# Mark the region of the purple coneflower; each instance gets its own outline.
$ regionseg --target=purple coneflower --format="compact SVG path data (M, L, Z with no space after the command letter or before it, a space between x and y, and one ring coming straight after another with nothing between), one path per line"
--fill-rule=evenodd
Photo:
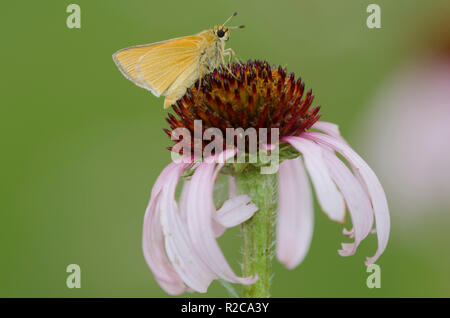
M214 152L201 162L194 156L184 154L183 160L174 161L164 169L154 185L144 221L143 247L146 260L160 286L169 294L179 294L188 291L205 292L212 281L218 279L244 285L244 297L268 297L273 249L276 244L276 256L286 267L293 268L300 264L308 251L313 231L313 203L310 179L322 209L332 220L343 223L348 209L354 228L343 232L355 241L343 244L338 254L345 256L354 254L358 245L369 233L374 232L374 216L379 246L374 256L366 259L367 265L375 262L385 249L388 240L390 225L388 206L382 186L373 171L340 135L336 125L319 121L319 107L311 107L314 97L311 90L304 94L304 83L281 68L272 68L265 61L231 65L231 72L222 68L203 78L201 89L196 83L173 108L177 116L169 114L168 120L171 130L166 131L171 137L177 128L184 128L193 133L195 120L202 120L202 132L213 127L225 133L227 128L255 128L278 129L280 143L261 143L258 152L278 152L281 163L277 173L262 174L260 168L266 163L229 163L241 151L234 146L238 139L246 137L238 134L231 145L223 140L224 152ZM241 224L243 257L242 276L236 275L227 262L216 240L228 228ZM219 174L229 175L229 198L220 206L215 205L213 196L215 183ZM184 145L205 149L207 142L195 140ZM176 191L179 181L183 181L181 194L177 198Z
M370 111L362 121L366 131L363 141L365 145L371 145L365 150L370 154L374 164L385 182L385 186L393 196L394 201L392 203L408 214L399 213L395 216L405 225L421 226L425 218L430 219L430 211L433 211L432 207L437 207L436 211L447 214L450 203L449 195L450 191L450 148L447 143L450 138L450 49L447 56L427 55L412 59L400 68L386 81L373 101ZM381 124L384 128L378 133L376 139L373 134L377 131ZM389 158L379 153L381 149L390 154ZM424 111L432 115L424 116ZM390 114L387 118L386 111Z
M450 25L447 20L450 15L450 1L422 12L425 23L417 24L417 29L412 33L410 41L419 45L408 53L412 55L398 65L384 81L371 102L358 130L360 137L362 130L366 132L361 140L366 152L370 157L373 164L384 181L384 185L393 198L391 202L399 213L394 214L400 223L409 243L411 230L416 231L426 229L424 225L435 218L439 218L439 224L443 225L450 212L450 148L448 144L450 137ZM380 154L380 149L390 156Z

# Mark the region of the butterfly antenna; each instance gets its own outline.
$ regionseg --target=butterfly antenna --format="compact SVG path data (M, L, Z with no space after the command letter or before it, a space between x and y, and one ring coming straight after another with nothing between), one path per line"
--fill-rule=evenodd
M240 25L238 26L233 26L227 28L229 29L240 29L245 28L245 25Z
M222 25L223 26L228 22L235 16L237 15L237 11L233 13Z

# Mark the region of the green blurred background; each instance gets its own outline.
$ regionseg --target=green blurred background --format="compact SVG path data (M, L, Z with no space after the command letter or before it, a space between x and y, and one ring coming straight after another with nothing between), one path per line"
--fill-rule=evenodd
M162 108L163 99L155 97L124 78L113 63L111 56L117 49L196 33L221 23L236 9L240 13L231 24L245 24L248 28L232 32L228 46L233 48L241 59L262 59L285 66L303 79L316 95L316 104L322 105L322 119L340 124L342 133L364 157L358 145L355 129L367 103L381 82L399 63L421 47L415 32L430 21L441 1L376 1L382 8L382 29L368 29L366 8L372 1L260 1L162 1L76 0L81 7L81 29L68 29L66 8L70 1L8 1L2 3L1 94L0 297L167 297L156 283L144 260L141 249L142 220L151 188L159 173L171 160L166 148L170 143L163 131L167 111ZM304 262L294 270L287 270L274 260L273 297L450 297L450 262L448 224L436 219L417 235L415 231L401 231L402 223L393 221L390 241L387 249L378 262L382 270L381 289L367 289L364 258L375 253L377 239L373 236L363 242L354 257L342 258L336 252L343 239L342 226L329 221L316 205L315 231L311 248ZM240 242L238 229L233 229L219 240L230 262L238 271ZM81 289L66 288L66 266L73 263L81 265ZM228 296L221 284L215 281L205 295L212 297ZM201 294L184 294L189 297L205 296ZM391 214L404 213L391 208Z

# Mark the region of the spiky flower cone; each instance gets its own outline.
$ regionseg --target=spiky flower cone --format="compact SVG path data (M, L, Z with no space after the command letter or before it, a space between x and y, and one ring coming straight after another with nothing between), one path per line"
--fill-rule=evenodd
M200 86L200 80L172 107L176 115L169 114L167 119L171 129L164 129L170 137L172 130L183 127L189 129L194 136L194 120L202 120L204 130L211 128L219 128L225 136L226 128L241 128L246 129L252 127L256 129L267 128L270 140L270 128L278 128L280 137L298 135L312 126L320 117L319 113L320 106L311 107L314 97L311 89L304 95L305 85L300 78L296 80L293 73L287 75L285 69L272 67L267 62L255 61L250 61L245 64L234 63L229 69L221 67L203 78ZM235 145L236 139L232 145L226 145L224 140L224 148ZM203 148L208 142L202 141Z

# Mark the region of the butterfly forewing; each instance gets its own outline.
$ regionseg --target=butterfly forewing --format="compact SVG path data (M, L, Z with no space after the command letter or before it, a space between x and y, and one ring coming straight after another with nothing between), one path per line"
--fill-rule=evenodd
M198 68L199 59L204 43L204 38L197 36L187 36L162 42L146 45L132 47L120 50L114 54L114 60L123 74L137 85L146 88L157 96L164 95L171 91L171 86L181 74L186 74L186 71L192 69L193 65Z

